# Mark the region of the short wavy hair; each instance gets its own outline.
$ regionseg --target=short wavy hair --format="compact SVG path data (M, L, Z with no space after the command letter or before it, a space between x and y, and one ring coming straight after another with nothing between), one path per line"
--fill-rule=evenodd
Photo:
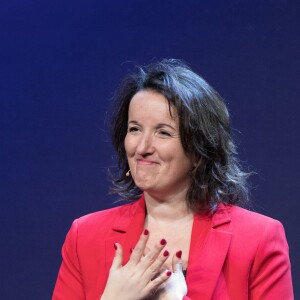
M213 211L219 203L235 204L239 205L244 204L248 201L247 173L242 170L238 161L236 147L232 139L230 119L227 108L222 98L205 80L195 73L185 64L181 61L173 59L165 59L159 62L143 67L138 67L136 72L130 74L124 79L115 96L115 105L111 123L112 142L117 154L118 162L118 171L112 179L113 185L111 191L118 194L125 200L134 201L141 196L142 192L135 184L131 176L125 176L129 168L124 143L127 132L128 112L130 101L136 93L142 90L150 90L161 94L169 101L169 106L174 108L179 117L179 127L181 143L186 154L196 162L195 167L192 172L190 185L186 197L187 204L193 211L208 210Z

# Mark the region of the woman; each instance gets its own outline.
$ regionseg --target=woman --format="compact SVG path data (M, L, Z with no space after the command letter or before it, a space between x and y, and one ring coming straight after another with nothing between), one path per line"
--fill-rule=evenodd
M120 299L194 299L237 299L293 299L290 266L287 243L282 225L277 221L239 207L247 198L246 179L248 175L240 170L230 131L230 121L227 109L219 94L200 77L179 61L165 60L138 70L125 80L116 97L117 110L113 122L113 143L118 155L120 172L119 177L114 180L114 191L132 203L88 215L75 220L68 234L62 250L63 260L52 299L99 299L103 300Z

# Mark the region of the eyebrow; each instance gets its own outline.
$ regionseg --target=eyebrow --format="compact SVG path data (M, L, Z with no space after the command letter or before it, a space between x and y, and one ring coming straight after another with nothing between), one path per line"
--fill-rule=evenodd
M158 129L159 128L164 127L168 127L172 129L172 130L176 130L176 128L175 128L171 125L164 123L161 123L157 124Z
M173 126L166 123L159 123L155 126L158 128L164 127L168 127L173 130L175 130L177 129L173 127ZM128 120L128 124L132 123L138 125L139 125L139 122L138 122L134 120Z

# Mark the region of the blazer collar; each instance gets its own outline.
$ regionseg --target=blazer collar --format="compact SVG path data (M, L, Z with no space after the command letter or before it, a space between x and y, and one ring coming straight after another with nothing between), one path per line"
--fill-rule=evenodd
M122 209L120 215L115 220L112 227L112 230L119 232L125 233L131 230L131 225L142 224L140 223L144 224L146 208L145 203L144 194L142 194L141 198L135 202L133 203L128 204L124 206L124 212Z
M230 223L231 221L231 219L228 214L228 210L230 206L222 204L219 204L217 209L215 213L213 214L212 219L212 228L216 228L219 226Z

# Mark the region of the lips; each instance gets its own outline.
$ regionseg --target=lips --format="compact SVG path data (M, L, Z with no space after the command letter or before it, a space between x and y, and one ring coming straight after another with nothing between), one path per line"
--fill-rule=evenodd
M157 162L149 160L139 159L137 161L138 166L139 165L146 165L144 166L148 165L152 165L157 164Z

